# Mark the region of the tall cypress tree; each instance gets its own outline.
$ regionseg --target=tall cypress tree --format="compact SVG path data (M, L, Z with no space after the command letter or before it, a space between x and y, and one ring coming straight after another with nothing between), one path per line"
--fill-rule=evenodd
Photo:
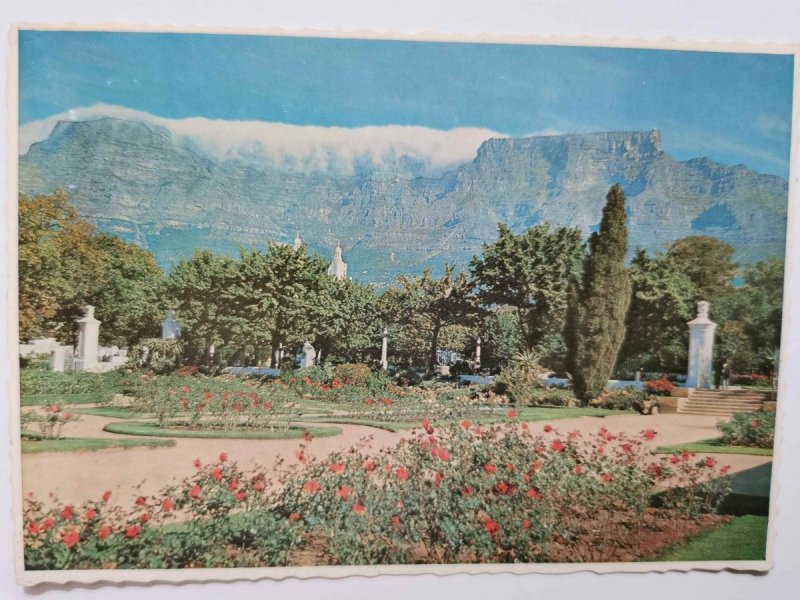
M599 231L592 234L589 240L589 254L586 260L582 285L576 286L567 321L565 336L568 346L568 359L572 372L575 397L583 404L600 395L604 389L616 362L618 353L624 338L626 313L631 299L631 286L625 263L627 248L627 235L624 191L616 183L607 194Z

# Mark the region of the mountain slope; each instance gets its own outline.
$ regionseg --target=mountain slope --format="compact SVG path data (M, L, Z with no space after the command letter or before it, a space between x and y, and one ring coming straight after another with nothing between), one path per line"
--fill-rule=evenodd
M717 236L735 246L738 259L745 262L783 253L788 191L784 179L755 173L742 166L726 167L702 158L678 162L662 150L659 132L622 132L488 140L481 145L474 160L437 177L410 179L381 172L380 178L367 171L348 174L282 168L235 160L218 161L175 139L166 128L140 122L103 118L89 121L60 121L48 138L34 145L20 159L20 192L31 194L67 189L80 213L104 228L153 250L165 266L201 245L232 253L239 244L263 246L268 239L289 242L298 228L312 248L326 253L340 238L354 277L387 282L395 272L418 271L424 263L439 265L446 260L464 262L495 238L497 222L507 222L516 232L543 221L579 227L587 233L598 224L607 188L619 181L628 195L630 245L656 249L676 238L699 233Z

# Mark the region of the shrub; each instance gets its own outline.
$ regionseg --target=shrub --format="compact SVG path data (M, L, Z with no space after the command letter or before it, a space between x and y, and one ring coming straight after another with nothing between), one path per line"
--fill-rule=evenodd
M666 376L662 376L660 379L645 381L645 390L650 393L661 396L669 396L674 388L675 386L672 382L668 380Z
M735 384L748 385L760 387L771 387L771 381L768 375L752 372L750 373L735 373L732 377L732 383Z
M345 363L336 366L334 372L334 378L343 383L358 386L366 386L370 378L371 371L368 365L361 363Z
M772 448L774 444L775 426L775 412L762 412L740 413L734 415L730 421L721 421L717 423L717 427L722 433L721 442L726 445L735 445L765 448Z
M508 365L502 369L498 379L499 383L504 387L512 402L520 404L534 406L538 397L536 392L542 388L541 377L546 371L538 364L538 358L534 353L528 352L516 354Z
M597 398L590 402L591 406L613 410L635 410L642 413L648 397L647 393L641 390L631 387L623 389L607 389Z

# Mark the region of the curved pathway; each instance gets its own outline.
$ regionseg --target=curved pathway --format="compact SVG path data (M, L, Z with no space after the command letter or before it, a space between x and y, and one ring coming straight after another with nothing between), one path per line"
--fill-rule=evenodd
M117 502L126 503L138 495L154 494L167 484L176 483L194 472L193 461L199 458L203 463L216 462L220 453L225 452L245 470L258 465L269 469L278 459L294 463L301 440L177 439L174 447L110 449L95 452L26 454L22 456L22 488L25 495L32 491L38 498L47 498L48 493L53 492L64 502L79 503L87 499L98 498L107 490L111 490ZM624 432L635 436L647 428L657 431L655 439L646 443L653 447L708 439L718 437L717 417L672 414L645 416L634 414L621 414L603 418L585 417L549 421L555 430L549 436L564 435L574 429L591 435L603 426L615 433ZM343 431L339 436L315 438L305 452L320 457L338 450L343 450L369 437L368 447L372 453L394 445L409 432L392 432L367 426L334 424ZM125 420L89 415L80 415L82 420L68 423L61 434L66 437L120 438L129 437L102 431L106 424ZM769 456L715 455L721 464L730 464L732 473L770 462ZM533 433L541 432L546 421L530 422Z

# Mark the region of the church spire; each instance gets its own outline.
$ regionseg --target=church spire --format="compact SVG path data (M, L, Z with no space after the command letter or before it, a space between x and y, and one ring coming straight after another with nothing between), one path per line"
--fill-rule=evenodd
M338 280L344 280L347 276L347 264L343 259L340 241L337 241L337 245L334 251L334 257L328 269L328 274Z

